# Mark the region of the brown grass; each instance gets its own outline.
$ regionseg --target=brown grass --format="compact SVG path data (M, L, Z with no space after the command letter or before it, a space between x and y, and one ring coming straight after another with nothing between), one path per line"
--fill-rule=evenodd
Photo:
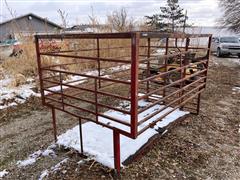
M23 53L18 57L10 57L4 61L1 65L4 70L13 76L17 74L21 74L27 77L31 77L36 75L37 70L36 61L35 45L33 41L33 39L28 37L27 39L23 41L24 43L20 45L23 51Z

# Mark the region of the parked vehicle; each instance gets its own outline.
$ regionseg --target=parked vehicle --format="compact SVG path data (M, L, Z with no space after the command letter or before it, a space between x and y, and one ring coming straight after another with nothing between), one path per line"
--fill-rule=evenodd
M226 55L228 56L231 55L238 55L236 56L240 57L240 41L239 37L215 37L213 38L212 47L212 52L217 53L215 54L219 57Z

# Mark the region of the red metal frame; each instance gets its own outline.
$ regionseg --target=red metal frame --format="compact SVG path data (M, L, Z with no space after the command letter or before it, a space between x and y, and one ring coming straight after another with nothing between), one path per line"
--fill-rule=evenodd
M140 134L160 121L166 116L178 108L184 108L193 109L198 115L200 107L200 96L206 85L209 56L212 35L206 34L191 35L187 34L170 34L155 32L131 32L127 33L80 34L68 34L36 35L35 37L41 96L43 105L52 108L54 137L57 141L57 133L55 109L68 113L75 117L79 118L81 145L81 149L83 153L81 120L91 121L100 125L104 126L113 130L115 168L119 173L120 169L120 134L135 139ZM58 51L41 51L39 47L39 41L52 40L61 41L65 41L69 44L86 40L93 43L90 47L87 43L84 48L74 49L63 47ZM95 69L97 73L93 75L71 70L70 66L78 66L87 61L90 63L96 63ZM107 109L118 111L130 115L129 122L113 117L109 117L101 112ZM115 106L114 103L108 104L101 102L105 98L110 98L114 101L128 101L130 105L130 110L120 108ZM147 110L157 104L164 104L166 106L142 119L139 119L139 114ZM190 40L195 38L207 38L208 42L207 47L190 45ZM195 58L196 62L189 63L188 54L194 51L207 51L206 56L202 56ZM101 43L107 40L125 41L125 45L102 47ZM99 121L100 116L106 118L112 122L116 122L130 128L127 130ZM169 58L175 58L180 61L179 67L171 70L167 70ZM131 92L126 95L117 94L110 88L110 93L108 88L116 85ZM69 82L64 81L64 76L76 76L85 78L86 82L77 84L82 80L77 80ZM168 84L166 78L172 73L177 73L180 72L180 79ZM173 108L151 123L147 123L149 119L166 109L168 106ZM109 68L119 66L126 65L130 68L108 73L103 72ZM150 67L156 65L159 69L164 68L164 72L160 71L156 74L150 74ZM53 60L52 64L48 64L43 57L65 59L60 64L57 60ZM143 99L152 103L143 108L138 108L138 102ZM112 55L108 57L102 57L101 52L110 53L115 50L119 52L125 50L123 54L111 53L116 55ZM190 75L186 76L186 70L193 67L198 70ZM154 51L161 48L166 50L163 55L154 54ZM93 109L88 109L78 106L84 103L88 103ZM163 78L163 84L157 84L154 82L158 78ZM178 40L185 42L185 46L177 47ZM165 45L157 45L161 40L165 40ZM173 49L178 49L180 52L169 53ZM90 55L77 55L84 52L89 52ZM144 123L148 124L141 129L138 127ZM91 98L86 99L83 93L88 94ZM57 91L50 88L60 87ZM163 64L158 63L164 58ZM175 41L175 46L170 43ZM146 71L146 77L142 76ZM117 75L122 72L124 75ZM191 107L186 106L190 103ZM129 55L128 51L132 52ZM108 77L103 76L108 75Z

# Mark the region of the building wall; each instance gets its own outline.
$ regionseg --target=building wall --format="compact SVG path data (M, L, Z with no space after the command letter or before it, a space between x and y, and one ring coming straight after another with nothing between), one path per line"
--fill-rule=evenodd
M33 16L26 16L19 19L14 20L0 25L0 40L8 39L11 34L14 37L15 34L21 34L23 35L35 33L52 32L60 30L57 27L44 21Z

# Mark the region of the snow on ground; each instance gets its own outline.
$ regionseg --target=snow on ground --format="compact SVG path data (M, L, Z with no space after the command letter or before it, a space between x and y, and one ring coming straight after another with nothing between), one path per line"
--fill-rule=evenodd
M34 92L34 91L31 89L35 87L35 84L31 82L21 85L17 87L11 87L11 84L13 80L12 78L7 78L3 80L0 80L0 109L3 109L12 106L16 106L17 104L21 104L25 102L29 97L34 96L39 96L39 94Z
M39 150L37 151L32 154L26 159L22 161L18 161L17 163L18 167L22 167L30 165L36 162L39 157L41 156L42 152L43 151Z
M85 160L79 161L79 165L89 160L94 159L102 164L111 168L114 168L113 145L113 135L112 131L108 128L103 127L92 122L87 122L82 125L83 131L83 142L84 152L90 157ZM134 140L125 136L120 135L121 155L121 162L125 161L128 157L136 153L136 151L142 147L150 138L158 133L157 129L167 126L168 124L185 115L189 112L181 111L177 109L155 125L153 129L148 129ZM43 150L39 150L30 155L24 160L16 162L18 167L23 167L31 165L40 159L41 157L46 156L55 157L56 155L54 151L57 145L61 145L67 148L72 148L77 150L81 152L80 148L79 135L79 126L75 126L74 128L70 129L66 132L58 137L57 144L50 145L47 149ZM109 110L103 114L110 116L129 122L130 120L130 116L117 111ZM38 179L42 179L48 176L49 172L53 172L59 170L62 164L68 160L64 158L64 160L52 167L48 170L44 170ZM103 117L99 117L99 121L122 129L128 131L129 127L109 120ZM138 115L139 120L164 107L163 105L156 105ZM152 122L158 118L164 113L165 113L173 108L166 108L163 112L159 113L153 117L149 119L146 123L141 125L139 130L149 123ZM130 110L130 104L125 101L119 104L119 108ZM142 108L146 106L151 102L148 102L141 100L138 105Z
M233 93L231 94L236 94L240 93L240 87L235 86L235 87L232 88Z
M44 172L43 170L38 180L42 180L48 176L49 175L49 171L48 170L44 170Z
M3 109L20 104L24 103L26 100L32 96L35 96L40 97L40 93L35 93L32 89L36 87L36 83L33 82L33 79L28 79L26 83L17 87L12 87L11 85L14 80L13 78L9 77L6 78L0 81L0 110ZM71 76L67 79L62 82L67 83L70 85L77 85L82 83L86 81L87 79L86 77L74 75L75 76ZM110 76L106 73L113 72L117 72L123 70L129 69L131 65L121 65L123 66L118 66L114 67L104 70L102 70L102 77L108 78ZM95 76L98 75L98 70L93 70L95 71L90 71L83 73L83 74ZM61 86L58 85L53 87L49 88L49 90L54 91L61 91ZM45 91L44 94L48 94L51 92ZM69 87L63 86L62 88L65 89Z
M112 130L109 129L96 124L92 122L87 122L82 125L83 131L83 149L85 153L93 157L97 161L110 168L114 168L113 146L112 142L113 140L112 136L113 136ZM121 163L125 160L130 156L136 153L136 151L142 147L151 137L158 133L155 129L161 128L166 126L170 123L183 116L189 112L179 111L181 110L176 110L164 118L161 122L157 123L154 129L148 129L134 140L125 136L120 135L121 155ZM73 148L80 152L79 126L75 126L75 127L69 130L65 133L59 136L58 139L57 144L61 145L67 148ZM113 117L128 121L129 119L128 115L118 112L110 110L103 114L114 116ZM118 123L113 122L99 116L99 121L107 123L111 123L112 126L116 126L125 130L129 130L125 126ZM163 107L159 105L155 105L154 107L140 114L139 117L144 117L144 115L151 113ZM160 115L156 115L148 121L148 123L153 121L157 119L161 114ZM142 101L138 104L141 106L145 106L149 103Z
M101 77L109 78L109 74L108 76L107 73L111 73L120 71L129 69L132 66L128 65L123 65L121 66L117 66L106 69L105 70L101 70ZM65 83L69 85L77 85L85 82L88 78L86 77L76 75L72 75L74 76L70 76L67 80L64 80L63 83ZM98 76L98 70L92 70L94 71L89 71L82 74L93 76ZM49 88L48 89L56 92L61 90L61 86L59 85ZM45 96L46 95L51 93L52 92L46 91L44 91ZM69 87L67 86L62 86L62 89L66 89Z
M50 145L47 149L43 150L39 150L35 152L28 156L28 158L24 160L20 161L17 162L17 166L19 167L23 167L34 164L37 160L39 160L42 156L47 157L47 156L50 157L54 157L52 158L56 157L56 155L53 149L57 146L54 145Z
M58 163L54 166L50 168L50 170L47 169L43 171L42 172L38 180L41 180L45 178L49 175L50 172L54 172L60 170L61 166L68 161L68 158L66 158L64 159Z
M51 171L55 172L56 171L60 169L61 165L62 165L68 161L69 159L70 158L66 158L64 159L55 165L56 166L51 167Z
M0 178L2 178L8 174L9 172L5 169L2 171L0 171Z

